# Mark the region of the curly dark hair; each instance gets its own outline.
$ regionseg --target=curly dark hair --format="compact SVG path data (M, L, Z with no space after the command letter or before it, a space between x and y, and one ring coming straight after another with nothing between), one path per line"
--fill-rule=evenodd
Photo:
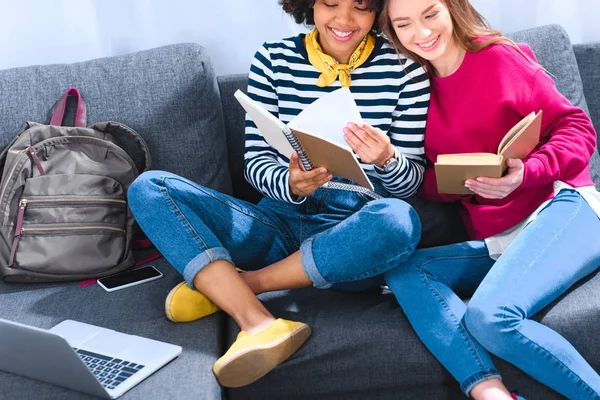
M279 3L285 12L292 16L297 23L311 26L314 25L314 12L312 7L315 3L316 0L279 0ZM356 0L359 4L363 3L367 4L368 8L376 13L375 20L372 30L375 34L381 32L379 25L379 16L382 10L383 0Z

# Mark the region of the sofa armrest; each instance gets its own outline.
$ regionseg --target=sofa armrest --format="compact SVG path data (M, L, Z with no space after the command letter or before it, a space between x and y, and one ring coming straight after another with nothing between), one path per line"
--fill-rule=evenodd
M595 43L575 44L573 48L577 61L583 85L584 93L592 121L597 132L600 132L600 41Z

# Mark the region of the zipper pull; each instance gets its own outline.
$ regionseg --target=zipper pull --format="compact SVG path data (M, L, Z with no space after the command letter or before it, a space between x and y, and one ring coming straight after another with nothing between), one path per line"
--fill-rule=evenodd
M11 248L11 253L9 258L9 262L8 266L11 267L15 263L16 259L16 254L20 237L23 231L22 224L24 216L25 209L27 204L27 199L21 199L19 203L19 209L18 213L17 220L13 242Z
M22 230L22 225L25 209L27 205L28 201L27 199L21 199L19 203L19 208L15 232L15 236L19 236L21 234Z
M36 166L40 175L45 175L45 172L37 155L34 149L31 146L26 148L26 152L30 154L32 159Z

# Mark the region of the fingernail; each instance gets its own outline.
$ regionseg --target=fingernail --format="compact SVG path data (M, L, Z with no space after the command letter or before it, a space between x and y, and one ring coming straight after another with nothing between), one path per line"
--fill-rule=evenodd
M325 172L326 174L326 169L325 168L321 168L320 167L319 172L324 174Z
M483 182L483 180L484 179L480 178L475 179L479 182Z

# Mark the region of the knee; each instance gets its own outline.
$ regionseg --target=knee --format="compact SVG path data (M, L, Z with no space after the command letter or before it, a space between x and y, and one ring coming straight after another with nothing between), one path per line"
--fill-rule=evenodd
M420 239L421 231L421 224L417 213L409 204L401 200L397 199L386 198L368 203L363 209L367 214L371 221L373 232L377 232L378 236L381 237L380 241L386 248L386 250L395 249L396 253L406 253L407 257L414 251Z
M421 255L418 249L406 262L402 262L384 274L384 280L392 292L398 296L397 294L408 293L413 291L417 287L419 287L419 283L423 281L424 274L426 274L424 269L429 259L422 254Z
M153 170L145 172L138 176L130 186L127 191L127 197L129 206L134 215L144 211L145 210L152 211L151 202L160 192L160 183L164 178L166 172Z
M525 318L523 311L518 307L514 305L504 306L494 302L487 302L475 298L469 303L464 316L464 322L465 326L474 339L490 352L497 354L501 351L502 337L514 333Z

